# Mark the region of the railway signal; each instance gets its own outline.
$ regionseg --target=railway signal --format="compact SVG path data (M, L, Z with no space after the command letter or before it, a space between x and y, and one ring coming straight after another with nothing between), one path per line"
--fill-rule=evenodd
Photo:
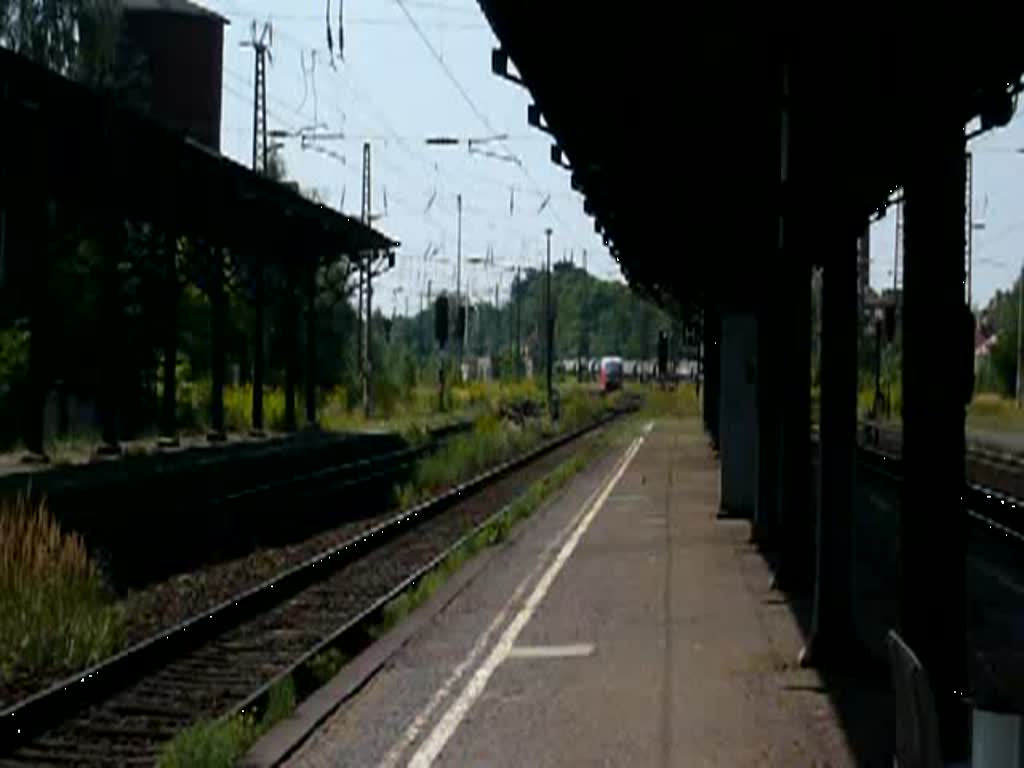
M437 297L435 304L435 338L440 348L443 350L447 344L449 328L449 304L447 296L442 295Z
M449 302L446 295L437 296L435 307L435 337L441 350L439 365L439 411L445 411L445 361L443 351L448 340L449 324Z
M658 363L658 368L659 378L665 380L668 375L668 335L664 330L659 331L657 347Z

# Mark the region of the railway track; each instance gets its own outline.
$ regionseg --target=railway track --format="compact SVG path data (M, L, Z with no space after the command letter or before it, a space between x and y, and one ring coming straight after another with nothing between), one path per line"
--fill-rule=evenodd
M964 506L970 520L988 528L990 532L1024 544L1024 463L1012 456L969 446L966 455L967 479L965 483ZM858 444L858 459L861 464L898 482L902 475L899 433L892 429L887 440L865 440ZM988 484L994 479L998 487Z
M998 490L1003 495L1024 499L1024 457L1015 453L999 450L983 442L967 439L965 458L967 478L971 484ZM900 430L882 426L868 422L862 422L860 430L862 445L881 451L892 457L899 457L902 449L902 435Z
M0 712L0 765L152 765L163 743L192 722L233 712L259 710L272 683L296 670L313 655L355 633L391 599L444 558L454 545L532 483L574 452L576 441L621 414L615 413L590 426L555 439L533 451L412 508L222 604L142 642L108 660Z

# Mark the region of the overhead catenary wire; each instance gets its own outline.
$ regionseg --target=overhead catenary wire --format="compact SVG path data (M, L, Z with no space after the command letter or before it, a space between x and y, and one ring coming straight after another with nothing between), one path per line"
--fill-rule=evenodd
M463 192L467 202L465 228L466 240L483 242L495 238L495 231L500 233L498 243L507 238L537 240L528 223L538 205L547 194L538 188L524 168L520 170L531 184L517 184L515 197L536 198L536 203L526 199L510 210L511 186L506 172L491 173L481 167L467 168L469 164L480 166L488 163L459 163L454 166L416 144L421 137L396 130L387 111L373 99L360 79L359 65L350 61L337 70L327 69L329 80L338 84L340 88L319 89L319 109L315 110L318 121L328 114L326 122L338 125L339 117L342 131L353 140L367 136L385 150L376 156L386 175L396 174L402 181L401 187L389 183L389 218L393 221L417 221L434 233L400 238L410 245L419 240L422 247L428 238L438 241L438 248L443 247L445 232L453 227L452 212L455 191ZM270 95L272 120L287 129L294 129L297 94L287 105L277 98L282 91ZM284 46L306 52L306 63L310 64L308 53L317 47L300 38L309 36L277 27ZM576 195L552 192L552 200L579 202ZM428 217L424 212L428 198L437 187L437 198ZM509 141L541 141L542 137L526 136L509 137ZM402 0L410 8L428 8L431 4ZM486 114L480 111L485 120L480 122L487 130L494 132ZM467 14L480 17L476 6L462 9ZM322 86L321 76L326 68L318 67L315 80ZM428 173L424 174L402 159L401 154ZM234 78L249 85L252 79L232 74ZM399 158L386 149L392 144L400 152ZM395 190L411 189L404 200ZM329 190L330 200L337 198L338 189ZM310 105L308 97L302 109L309 115ZM583 237L577 231L572 240L591 236L588 230ZM285 59L293 68L295 60L289 55ZM501 202L497 201L494 190L501 190ZM274 14L275 19L289 18L287 14ZM356 173L350 164L345 166L345 172ZM380 126L383 132L373 128L366 130L364 126ZM416 19L421 27L428 19ZM283 75L279 64L277 78ZM508 248L502 248L503 253L511 253ZM483 204L473 205L474 198ZM581 225L574 223L573 230Z
M508 189L508 182L482 173L463 169L454 170L447 166L442 171L436 160L429 158L422 150L416 151L410 144L407 137L398 132L369 95L359 85L351 63L346 68L346 76L344 80L338 70L328 70L329 76L336 79L341 86L349 91L353 97L367 107L371 116L409 157L433 172L451 177L453 176L504 189ZM302 49L307 43L280 29L278 35L288 44ZM541 199L549 194L558 199L572 199L567 195L558 193L547 193L536 188L527 191ZM396 172L408 177L408 172L389 162L385 154L380 154L382 161ZM461 188L465 189L466 185L462 183Z
M487 116L477 105L420 26L405 4L406 0L394 0L405 15L413 29L420 38L442 70L487 131L491 134L499 134ZM503 140L498 142L515 161L515 164L534 188L539 188L522 161L508 146ZM565 225L552 206L552 213L561 225Z

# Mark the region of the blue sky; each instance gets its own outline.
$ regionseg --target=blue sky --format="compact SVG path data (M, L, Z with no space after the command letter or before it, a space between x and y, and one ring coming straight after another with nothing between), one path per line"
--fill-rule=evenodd
M477 109L469 106L394 0L345 0L345 61L330 67L325 30L325 0L196 0L230 19L225 39L222 151L248 166L251 160L253 53L239 44L250 37L251 21L273 21L273 61L268 74L269 126L280 130L320 124L320 131L345 133L346 139L322 143L334 156L301 149L297 140L287 140L284 154L291 177L319 192L327 203L350 214L359 212L361 147L368 139L373 153L373 210L382 214L386 190L387 212L377 225L402 242L396 272L381 280L377 307L417 310L427 282L453 290L456 243L456 194L463 195L463 256L472 258L493 251L498 266L538 266L543 256L545 227L554 229L552 259L588 251L588 269L599 277L621 279L617 268L582 209L582 198L570 189L568 173L549 162L550 137L526 124L528 92L490 73L490 52L496 42L474 0L405 0L405 6ZM1011 285L1024 257L1024 155L1012 151L1024 147L1024 118L1021 108L1009 126L973 140L975 217L986 226L975 232L974 304L983 306L997 289ZM895 216L893 211L872 226L872 285L891 286ZM469 153L464 146L432 147L424 143L426 136L486 137L491 130L510 135L503 145L487 145L495 151L519 157L523 166ZM493 296L498 281L507 297L511 273L463 263L463 279L475 296ZM438 253L428 261L422 255L435 247ZM338 0L332 0L332 16L336 16Z
M253 52L239 44L251 37L251 21L273 21L273 63L268 69L268 124L271 129L293 129L318 123L322 132L343 132L347 138L321 143L334 157L301 148L297 140L287 140L284 154L290 177L315 190L335 209L344 195L344 213L358 215L360 207L362 143L371 141L373 212L383 214L385 190L388 210L377 226L402 242L396 271L381 280L374 304L389 312L396 301L398 312L417 310L428 279L437 287L455 289L456 194L463 195L463 284L469 283L471 295L493 297L497 283L506 298L513 274L499 267L540 265L544 250L544 228L552 227L552 260L573 255L578 265L586 248L589 270L600 277L620 279L618 269L582 209L582 198L569 187L569 173L550 162L551 137L527 125L528 92L490 72L490 53L496 42L474 0L406 0L406 7L484 119L467 103L394 0L345 0L345 60L330 67L326 40L324 0L198 0L232 21L225 34L222 152L247 165L251 164ZM441 135L472 139L493 135L489 129L510 135L506 142L483 145L491 151L520 158L522 165L467 152L467 146L427 146L425 137ZM466 258L488 254L494 252L495 269L466 263ZM428 262L422 255L436 246L438 253ZM336 33L337 0L332 1L332 13Z

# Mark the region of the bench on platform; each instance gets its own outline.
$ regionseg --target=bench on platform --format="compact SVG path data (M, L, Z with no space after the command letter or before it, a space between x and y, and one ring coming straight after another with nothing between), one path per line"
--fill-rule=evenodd
M927 674L918 658L895 631L890 630L887 635L886 643L889 659L895 703L896 721L896 749L895 764L900 768L943 768L937 716L934 699Z

